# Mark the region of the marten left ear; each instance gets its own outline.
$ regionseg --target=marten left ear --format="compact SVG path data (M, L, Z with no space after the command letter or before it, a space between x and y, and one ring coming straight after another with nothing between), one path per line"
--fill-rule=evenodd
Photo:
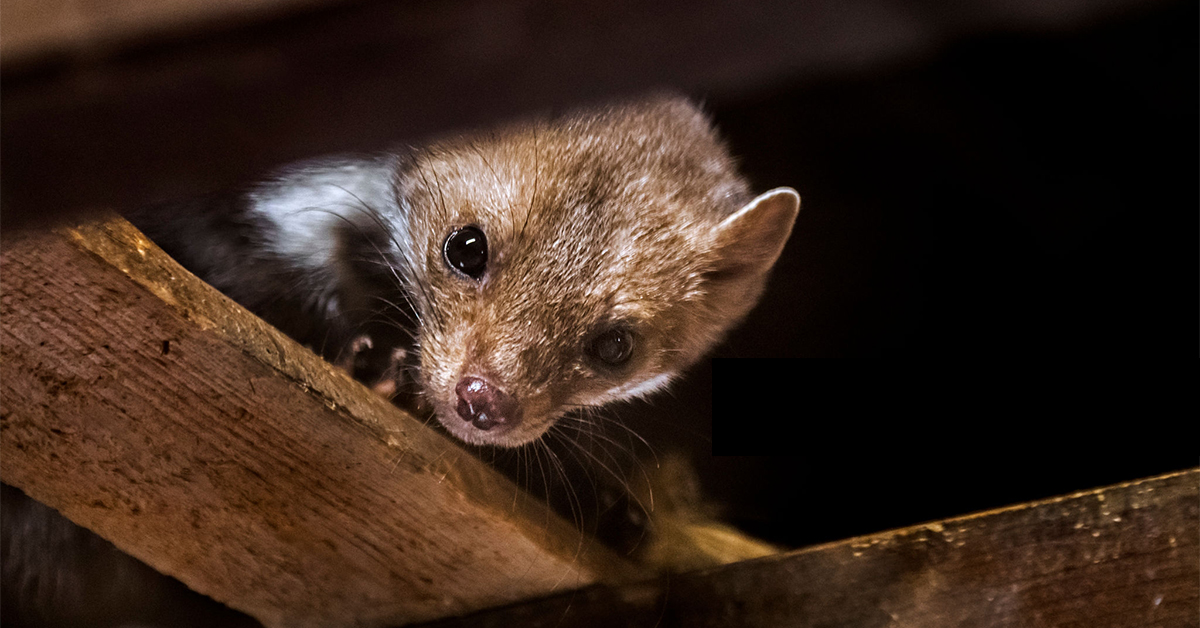
M718 259L711 278L719 280L744 280L765 275L777 260L789 237L799 211L800 197L794 189L781 187L762 194L742 208L722 221L715 230Z

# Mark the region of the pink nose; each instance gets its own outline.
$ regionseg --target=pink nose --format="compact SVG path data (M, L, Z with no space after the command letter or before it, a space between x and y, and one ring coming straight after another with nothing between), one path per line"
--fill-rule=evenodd
M510 428L520 422L522 413L520 405L514 398L484 379L472 376L465 376L457 383L455 390L458 400L456 411L461 418L480 430L487 431L497 427Z

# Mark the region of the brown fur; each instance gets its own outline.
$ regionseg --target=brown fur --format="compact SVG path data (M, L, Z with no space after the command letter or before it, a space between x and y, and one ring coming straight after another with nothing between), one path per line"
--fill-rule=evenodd
M561 415L577 406L592 406L649 392L695 361L752 307L791 230L798 208L798 196L786 189L755 200L705 116L685 99L664 97L510 127L486 136L445 141L419 151L399 171L395 183L410 222L405 265L424 288L413 293L422 322L417 339L422 389L445 427L468 442L513 446L536 439ZM467 375L485 378L518 399L525 418L509 430L478 431L455 414L455 383ZM452 272L442 260L442 242L457 227L476 225L488 235L490 261L479 282ZM628 365L613 372L590 363L583 349L597 331L620 320L635 332L635 354Z

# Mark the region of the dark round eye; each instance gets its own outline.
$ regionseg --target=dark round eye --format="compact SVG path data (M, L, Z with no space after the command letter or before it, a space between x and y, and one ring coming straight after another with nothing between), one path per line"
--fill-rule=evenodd
M486 269L488 258L487 240L482 230L474 226L467 226L455 230L446 239L443 246L443 253L446 263L452 268L474 279L479 279Z
M589 351L592 356L604 364L611 367L617 367L626 363L632 355L634 347L634 337L631 331L623 327L614 327L595 337L590 344Z

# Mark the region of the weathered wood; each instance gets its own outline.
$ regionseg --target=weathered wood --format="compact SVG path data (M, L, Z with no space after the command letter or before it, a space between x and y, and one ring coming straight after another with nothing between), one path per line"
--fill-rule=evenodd
M882 0L795 2L791 0L672 2L553 3L542 0L448 0L433 2L345 2L320 12L158 47L136 40L125 43L132 51L101 62L22 67L6 56L0 139L9 158L0 174L8 223L97 207L134 207L161 196L185 195L247 180L280 163L330 152L376 150L453 129L483 125L536 111L633 94L666 85L709 97L919 54L976 29L1068 27L1153 4L1158 0L1111 0L1101 3L992 0L958 4L954 11L916 11Z
M272 626L384 625L457 614L629 574L629 567L588 540L459 447L386 402L187 273L123 220L56 233L25 233L4 242L0 278L0 447L3 479L157 569Z
M115 49L134 41L180 34L281 16L300 7L335 3L343 0L97 0L86 2L74 0L4 0L2 10L5 17L5 35L0 41L0 54L8 64L55 53L86 54Z
M1200 526L1198 522L1200 470L1192 470L1062 497L843 541L780 555L632 585L592 588L521 605L428 625L443 627L517 626L734 626L878 628L887 627L1024 627L1139 628L1196 626L1200 618Z

